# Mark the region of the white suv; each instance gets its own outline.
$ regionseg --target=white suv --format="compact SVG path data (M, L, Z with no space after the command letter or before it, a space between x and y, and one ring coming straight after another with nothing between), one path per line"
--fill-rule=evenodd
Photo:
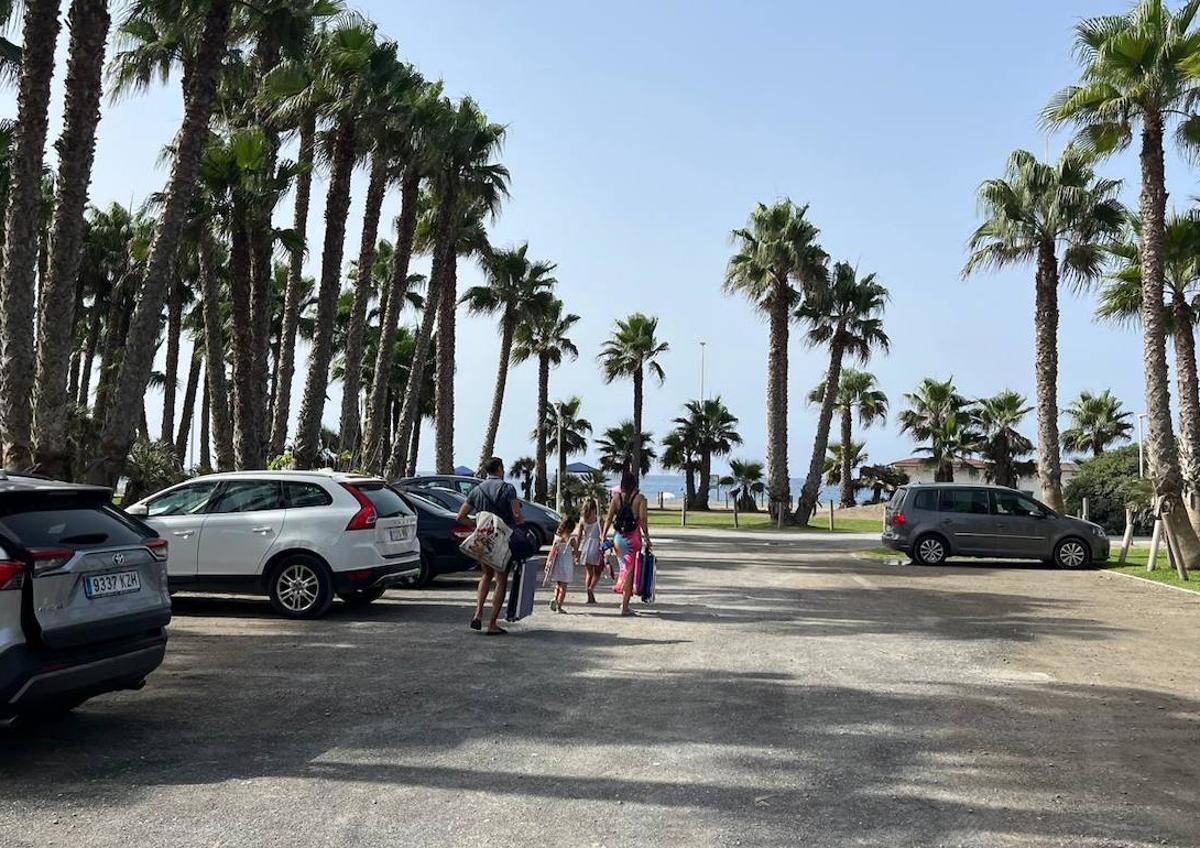
M169 577L172 588L236 592L266 592L275 611L289 618L317 618L328 610L335 594L348 604L365 605L380 597L391 582L418 573L420 552L416 531L417 519L399 495L380 479L326 471L248 471L212 474L191 479L128 506L127 513L140 518L170 542Z

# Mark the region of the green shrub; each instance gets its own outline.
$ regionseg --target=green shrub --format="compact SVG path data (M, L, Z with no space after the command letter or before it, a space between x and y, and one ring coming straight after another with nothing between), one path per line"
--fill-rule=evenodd
M1064 494L1067 512L1079 516L1082 511L1082 499L1087 496L1089 503L1089 519L1103 526L1107 532L1114 534L1123 532L1125 524L1125 511L1128 505L1134 508L1135 533L1147 534L1152 530L1151 491L1149 480L1138 479L1138 445L1129 445L1103 453L1097 457L1080 462L1077 475L1065 485Z

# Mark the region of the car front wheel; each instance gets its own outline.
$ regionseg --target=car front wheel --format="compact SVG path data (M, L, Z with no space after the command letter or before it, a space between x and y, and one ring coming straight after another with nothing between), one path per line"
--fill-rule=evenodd
M270 602L275 611L288 618L299 619L315 619L325 614L331 605L333 597L332 580L324 564L312 556L297 554L286 558L273 570L268 587Z
M1078 568L1088 564L1091 560L1090 551L1086 543L1079 539L1073 538L1061 540L1055 547L1053 559L1055 566L1062 568Z
M939 565L945 561L948 553L945 541L941 537L930 534L919 537L913 545L913 559L924 565Z

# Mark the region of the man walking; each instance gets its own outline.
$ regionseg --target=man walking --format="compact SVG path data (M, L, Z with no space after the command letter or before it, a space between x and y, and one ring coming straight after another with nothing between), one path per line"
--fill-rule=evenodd
M469 493L458 514L458 522L465 522L471 513L488 512L496 515L510 527L514 528L525 523L516 489L506 481L503 461L497 457L491 457L483 467L487 478ZM482 614L493 578L496 582L491 615L487 635L504 635L507 631L497 625L498 619L505 600L508 576L507 571L499 571L481 563L481 574L478 587L476 608L470 627L476 631L482 628Z

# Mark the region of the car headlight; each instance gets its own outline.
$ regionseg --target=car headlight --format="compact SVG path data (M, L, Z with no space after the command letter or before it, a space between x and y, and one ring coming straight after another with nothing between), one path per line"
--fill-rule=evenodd
M1090 529L1093 535L1102 538L1107 538L1107 534L1103 528L1097 525L1091 525Z
M550 518L555 521L560 522L564 519L563 515L552 509L547 508L546 511Z

